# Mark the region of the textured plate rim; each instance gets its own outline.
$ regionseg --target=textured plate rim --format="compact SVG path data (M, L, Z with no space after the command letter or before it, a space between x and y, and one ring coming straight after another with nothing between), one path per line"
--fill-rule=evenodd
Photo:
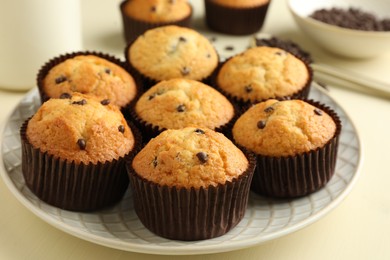
M235 240L233 245L230 243L222 243L218 245L207 245L203 244L197 248L191 249L186 246L180 247L175 247L174 251L171 247L158 246L151 244L136 244L129 242L114 240L83 231L66 223L56 220L44 211L30 202L14 184L5 168L3 157L3 153L0 157L0 165L1 163L0 175L9 189L18 200L28 209L37 216L49 224L60 230L71 235L99 245L131 252L166 255L196 255L212 253L219 253L241 249L261 244L268 241L281 237L299 230L315 222L327 214L342 202L351 191L358 179L363 161L363 148L359 133L354 123L346 112L334 98L325 90L316 84L312 84L318 92L319 91L337 105L337 108L343 112L348 121L355 133L358 146L358 155L356 169L351 178L342 191L332 200L325 207L306 218L292 225L272 233L263 234L255 239L251 238L245 239L239 241ZM5 122L3 122L1 132L1 140L3 140L5 129L10 117L21 102L19 102L8 116ZM33 95L37 90L32 88L25 96ZM187 242L189 246L194 242Z

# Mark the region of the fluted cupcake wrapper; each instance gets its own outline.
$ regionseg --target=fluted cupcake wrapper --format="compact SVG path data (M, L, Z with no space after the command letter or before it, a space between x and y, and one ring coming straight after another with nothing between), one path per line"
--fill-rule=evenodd
M93 55L102 58L119 66L122 68L132 76L135 82L137 90L136 96L125 106L121 108L122 111L126 117L130 116L124 112L128 110L129 105L134 101L142 94L143 90L142 81L139 77L137 73L133 71L132 67L129 66L126 62L119 59L112 55L100 52L92 51L76 51L78 52L67 53L54 57L48 61L42 66L38 72L36 79L41 101L43 103L51 98L45 92L43 87L43 83L46 76L53 67L67 60L80 55Z
M339 118L336 113L327 106L312 100L305 101L321 109L331 116L336 124L336 131L333 137L322 147L312 151L294 156L282 157L277 157L257 155L257 165L251 186L251 190L258 194L272 197L283 198L290 198L303 196L315 192L327 184L334 174L337 160L338 144L342 126Z
M240 108L242 113L246 111L251 105L258 103L268 100L269 98L258 100L253 101L241 98L228 92L224 90L218 85L217 80L218 74L223 65L229 60L234 57L234 56L222 62L220 62L217 68L212 75L210 81L211 81L210 85L227 97L231 102L235 104ZM308 79L305 85L301 89L290 95L273 97L273 99L281 100L298 99L307 99L309 95L313 79L313 70L309 63L301 57L295 55L291 53L293 55L304 63L308 71Z
M22 170L26 185L38 198L53 206L66 210L77 211L92 211L113 205L121 199L128 187L129 181L126 169L126 160L132 156L138 150L141 143L140 135L133 125L131 128L136 140L133 150L124 157L110 161L102 162L95 164L76 163L61 159L33 147L26 136L26 130L29 119L24 122L20 130L22 157Z
M177 21L153 23L154 22L148 22L135 19L125 14L124 8L127 2L132 0L124 0L120 5L120 10L122 19L123 27L123 32L126 43L132 43L138 36L142 34L146 31L150 29L162 26L171 25L175 25L185 27L191 27L192 16L193 12L191 6L191 13L187 16Z
M246 35L254 33L259 30L260 30L264 22L267 12L269 6L269 2L263 5L255 7L249 8L233 8L220 5L211 0L205 0L205 8L206 22L209 28L215 31L233 35Z
M158 235L169 239L189 241L208 239L223 235L237 225L243 219L247 207L251 181L256 163L255 156L250 153L246 153L249 163L248 169L238 178L217 186L209 186L208 188L190 189L162 186L142 178L132 169L131 164L128 165L128 169L133 196L135 211L143 225L152 232Z

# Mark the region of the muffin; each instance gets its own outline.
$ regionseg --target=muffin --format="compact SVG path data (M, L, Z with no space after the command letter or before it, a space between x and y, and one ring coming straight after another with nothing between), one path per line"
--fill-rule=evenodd
M112 205L121 199L128 186L129 179L126 172L125 159L135 151L139 141L132 129L128 125L118 107L98 100L90 96L74 93L72 97L60 99L51 99L44 103L30 119L26 120L21 128L22 156L22 171L27 185L36 196L47 203L62 209L77 211L91 211Z
M205 15L206 23L210 29L222 33L234 35L246 35L254 33L261 29L266 16L270 0L242 0L238 1L234 0L204 0L205 6Z
M215 84L217 88L240 104L252 104L271 99L307 98L312 80L312 69L308 64L286 51L279 48L263 46L249 49L231 58L222 64L219 70L216 74Z
M133 117L138 123L139 128L143 130L144 136L154 137L159 133L166 129L177 129L192 125L200 127L206 127L216 131L225 132L231 127L236 114L234 107L229 100L215 89L203 83L188 79L179 78L162 81L157 84L144 93L138 100L132 110Z
M198 240L211 238L223 235L240 222L244 215L247 205L251 181L256 159L251 153L244 153L222 134L206 128L186 127L187 128L166 130L148 143L134 158L128 168L133 195L135 211L146 228L158 235L166 238L180 240Z
M130 43L136 39L139 35L143 34L146 30L161 26L170 25L175 25L187 27L190 27L192 15L192 6L185 0L126 0L121 3L120 8L123 23L124 35L126 42Z
M123 62L111 56L105 54L93 52L74 52L76 53L62 55L54 58L47 62L40 70L37 77L37 82L41 97L42 103L50 98L56 98L65 97L76 92L95 96L102 100L105 100L122 108L130 104L135 98L139 91L137 82Z
M133 43L128 45L125 51L125 56L129 65L135 69L143 79L146 90L160 81L175 78L183 78L207 82L210 77L218 66L219 58L217 53L214 47L207 38L194 30L188 28L171 25L160 27L146 31L143 35L137 38Z
M257 104L248 109L235 123L232 130L234 140L241 146L257 154L257 165L252 184L252 189L259 194L274 197L288 198L302 196L316 191L324 186L334 174L337 155L338 141L341 129L341 123L336 113L326 106L314 101L292 100L279 101L272 99Z

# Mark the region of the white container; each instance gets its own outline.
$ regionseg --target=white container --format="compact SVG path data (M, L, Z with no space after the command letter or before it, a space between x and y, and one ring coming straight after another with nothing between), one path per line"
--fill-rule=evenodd
M0 88L12 90L26 90L36 86L36 76L41 66L47 61L55 56L68 52L77 51L82 49L81 21L80 14L80 4L79 0L0 0Z

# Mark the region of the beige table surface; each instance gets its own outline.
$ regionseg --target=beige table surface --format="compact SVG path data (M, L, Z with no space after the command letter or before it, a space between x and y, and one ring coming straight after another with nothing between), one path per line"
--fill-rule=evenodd
M85 241L63 232L48 224L33 214L18 201L0 178L0 259L154 259L309 259L390 259L390 192L389 188L390 178L389 162L390 132L390 100L383 99L345 90L338 87L330 86L330 95L341 104L357 127L363 146L363 161L360 177L351 192L340 205L318 221L296 232L257 246L230 252L196 256L163 256L132 253L109 248ZM300 32L294 23L284 0L273 0L264 26L262 31L294 40L312 53L318 61L346 68L390 83L390 52L381 57L366 61L344 60L330 55L318 48ZM119 0L82 0L83 29L84 33L84 49L97 50L123 56L124 41L121 32L122 27L118 8ZM9 114L25 93L4 91L0 90L0 123L2 129ZM196 24L203 26L202 16L197 16ZM195 0L196 6L204 7L200 0Z

